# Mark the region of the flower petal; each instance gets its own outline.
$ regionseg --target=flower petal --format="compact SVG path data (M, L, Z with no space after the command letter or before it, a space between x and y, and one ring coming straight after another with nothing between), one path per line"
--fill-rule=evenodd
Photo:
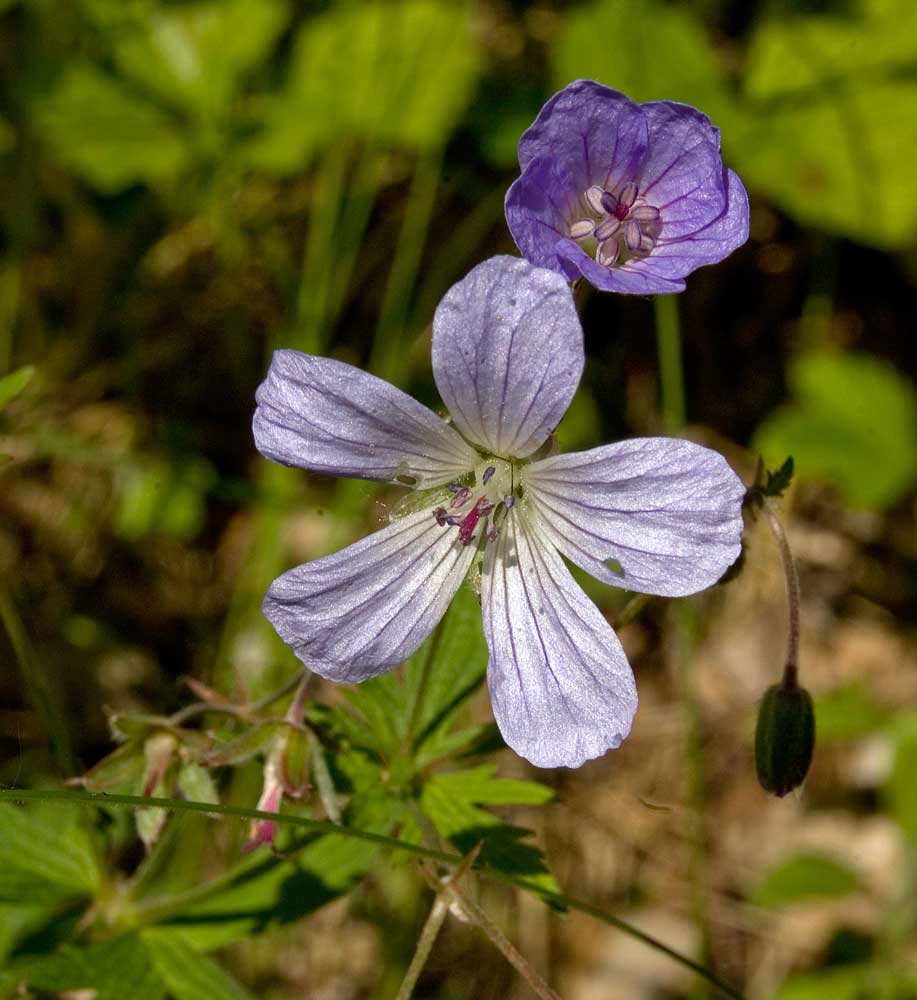
M445 483L472 470L479 458L459 434L436 414L390 384L343 362L281 349L274 354L267 377L256 392L257 406L252 425L257 448L267 457L282 464L296 466L323 473L429 487Z
M686 289L682 275L692 268L673 269L670 276L665 267L655 270L647 265L653 260L653 255L639 260L632 259L621 265L608 267L593 259L571 240L557 242L555 249L557 257L561 259L564 267L573 269L577 277L582 276L598 289L617 293L647 295L675 293Z
M513 508L504 522L496 539L486 550L481 593L484 631L491 652L488 681L496 721L508 745L538 767L577 766L619 745L629 732L638 701L633 675L615 632L571 576L558 553L537 534L529 520Z
M433 326L432 361L436 383L457 427L469 439L502 457L523 457L538 449L559 422L576 390L584 365L582 332L570 289L561 276L517 258L501 255L481 263L446 293L436 310Z
M566 247L572 252L580 249L570 236L570 225L579 219L582 210L576 207L576 189L571 175L554 156L546 155L531 160L508 189L505 201L505 212L508 228L522 255L533 264L555 271L571 281L581 277L580 269L566 259L567 255L559 248Z
M724 173L724 183L727 194L726 206L722 214L707 225L681 238L673 238L665 228L651 256L642 261L633 261L634 270L645 268L647 273L651 272L660 276L684 275L700 266L720 261L746 242L749 234L749 205L747 193L739 177L732 170L726 169Z
M341 551L290 570L274 581L263 602L263 612L277 632L310 670L331 680L357 683L402 663L419 647L439 621L466 574L477 547L461 545L457 532L438 525L429 509L405 517Z
M571 176L578 196L582 196L590 185L597 184L610 192L634 177L647 148L647 123L639 107L624 94L590 80L576 80L555 95L544 105L533 124L523 134L519 143L519 166L524 170L532 160L545 155L552 156L565 165Z
M641 438L597 448L590 451L553 456L524 468L525 503L540 529L568 558L600 580L634 591L669 596L690 594L713 585L739 556L743 523L741 509L746 489L721 454L688 441L669 438Z
M669 101L643 103L640 108L648 123L649 143L646 157L640 168L639 181L639 196L660 210L663 222L663 234L668 238L679 237L698 230L723 214L726 204L726 193L721 154L719 131L704 114L691 106Z

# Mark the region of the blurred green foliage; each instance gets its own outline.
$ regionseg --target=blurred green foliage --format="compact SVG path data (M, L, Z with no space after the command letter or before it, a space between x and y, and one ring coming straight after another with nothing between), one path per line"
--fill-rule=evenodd
M697 274L683 300L692 418L778 462L793 454L800 491L826 485L841 502L878 513L890 539L909 538L897 517L912 501L917 471L917 401L910 376L917 207L917 8L908 0L751 4L600 0L554 8L423 0L310 4L282 0L0 0L0 222L0 608L6 633L1 680L18 713L0 719L11 756L3 781L48 784L72 775L78 755L88 787L112 792L154 789L204 802L254 803L264 758L282 726L273 703L250 717L202 709L205 725L171 716L174 677L193 673L245 711L290 675L294 660L261 619L260 602L269 579L292 563L335 549L376 524L369 486L322 484L254 459L248 426L254 390L274 345L329 352L407 385L435 407L425 344L433 309L444 290L482 256L513 251L499 214L519 135L552 90L587 75L642 99L696 103L721 128L727 162L741 172L755 203L752 243L719 269ZM209 952L292 925L381 871L379 846L334 835L280 834L281 853L241 855L241 826L156 810L120 811L1 805L0 825L0 994L27 982L35 992L94 989L98 1000L248 997ZM468 710L487 664L474 595L463 589L439 633L398 672L364 684L334 703L308 703L313 799L284 803L290 813L321 817L329 792L350 827L473 850L496 871L556 890L546 854L506 807L542 807L556 798L547 784L499 775L487 755L502 747L498 732ZM566 450L590 446L611 433L651 433L657 426L645 302L585 302L590 369L557 435ZM911 711L897 711L861 680L817 695L818 738L829 748L875 739L891 754L874 806L912 848L917 834L917 731ZM790 974L778 1000L915 995L914 977L887 956L914 927L907 903L872 900L885 908L874 960ZM774 910L872 892L864 876L829 856L790 853L747 889L748 901ZM411 946L417 910L392 897L379 924ZM913 547L897 539L896 559L899 606L913 593ZM875 321L862 330L829 322L841 303ZM814 330L803 320L813 296L827 303L827 320ZM114 704L112 754L101 704ZM165 771L154 773L153 751L168 751ZM825 257L849 259L846 270L821 266ZM874 301L879 289L896 289L897 301ZM137 827L150 851L137 861ZM609 589L588 586L609 609Z

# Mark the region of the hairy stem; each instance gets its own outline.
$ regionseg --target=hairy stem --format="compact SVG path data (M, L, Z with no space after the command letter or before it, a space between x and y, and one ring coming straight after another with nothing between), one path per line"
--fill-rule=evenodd
M782 684L787 687L795 687L798 681L798 676L800 625L800 586L796 564L789 545L785 530L774 505L768 497L761 496L761 507L770 530L780 552L785 576L788 611L788 627L786 660Z

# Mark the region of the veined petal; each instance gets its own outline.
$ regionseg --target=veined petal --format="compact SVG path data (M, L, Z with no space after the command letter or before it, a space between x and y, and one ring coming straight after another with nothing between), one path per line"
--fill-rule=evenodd
M660 210L665 236L682 236L700 229L722 215L727 204L720 145L720 132L704 114L691 106L669 101L643 103L640 108L648 123L649 143L646 157L640 169L639 196Z
M683 276L691 268L685 268L670 275L665 269L654 270L644 266L654 258L652 254L647 258L638 260L632 259L622 265L609 267L603 265L587 254L573 240L562 240L556 244L555 251L565 266L571 269L576 277L582 276L597 288L618 293L644 295L673 293L682 291L686 288Z
M581 276L577 268L569 264L557 247L561 243L574 250L580 249L570 236L570 224L579 218L581 210L577 205L578 193L572 176L556 158L546 155L535 158L527 163L520 177L511 184L505 199L505 212L508 228L522 255L533 264L558 272L569 280L575 280Z
M669 596L691 594L714 584L739 555L743 523L741 510L746 488L721 454L683 439L659 438L634 439L585 452L562 454L533 463L522 470L526 507L539 528L567 558L603 581L637 592Z
M518 258L500 255L481 263L448 291L436 309L433 326L432 361L436 383L457 427L469 439L501 457L525 457L537 449L561 420L579 383L584 363L582 331L569 286L561 276Z
M263 602L263 612L277 632L310 670L333 681L360 682L402 663L419 647L439 621L466 574L477 547L462 545L457 532L440 527L429 509L409 515L341 551L290 570L274 581Z
M430 487L441 485L474 469L478 456L457 432L435 413L387 382L348 364L287 349L275 351L267 377L257 390L253 428L256 445L263 455L277 462L328 474Z
M486 550L481 590L483 625L491 656L488 668L488 682L496 721L507 743L518 753L539 767L576 766L619 745L628 734L638 702L632 671L614 631L570 575L558 553L539 536L524 514L511 509L495 541Z
M632 263L635 269L643 267L660 275L673 273L684 274L700 266L720 261L746 242L749 234L749 205L747 192L738 176L730 169L725 169L723 174L727 200L723 213L711 222L681 237L675 238L669 229L665 227L650 257Z
M518 149L520 166L523 170L537 157L550 155L566 165L581 196L592 183L610 191L633 178L646 152L648 137L646 120L639 107L624 94L590 80L576 80L557 93L544 105L533 124L522 134Z

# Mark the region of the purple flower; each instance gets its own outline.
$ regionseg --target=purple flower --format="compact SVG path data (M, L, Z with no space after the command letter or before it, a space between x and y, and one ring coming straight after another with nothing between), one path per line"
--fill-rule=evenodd
M685 440L643 438L578 453L548 455L551 434L574 396L584 364L582 333L569 287L562 277L514 257L494 257L478 266L445 294L434 317L432 359L436 384L452 416L448 422L390 384L346 364L289 350L278 351L258 392L253 434L260 452L272 460L325 473L411 485L415 509L352 546L289 571L272 583L262 607L278 633L311 670L334 681L359 682L404 662L433 630L466 575L479 576L483 625L490 652L488 679L495 717L507 744L538 766L576 766L620 744L629 731L637 700L632 672L613 629L572 578L563 556L605 582L635 591L672 596L692 593L713 584L739 555L744 487L721 455Z
M737 175L722 164L719 132L705 115L688 105L663 100L637 105L622 93L588 80L577 80L552 97L519 140L521 174L507 192L505 207L508 226L520 251L532 263L556 271L572 281L584 277L601 290L643 294L679 292L685 289L684 276L703 265L720 261L748 239L749 216L747 193Z

